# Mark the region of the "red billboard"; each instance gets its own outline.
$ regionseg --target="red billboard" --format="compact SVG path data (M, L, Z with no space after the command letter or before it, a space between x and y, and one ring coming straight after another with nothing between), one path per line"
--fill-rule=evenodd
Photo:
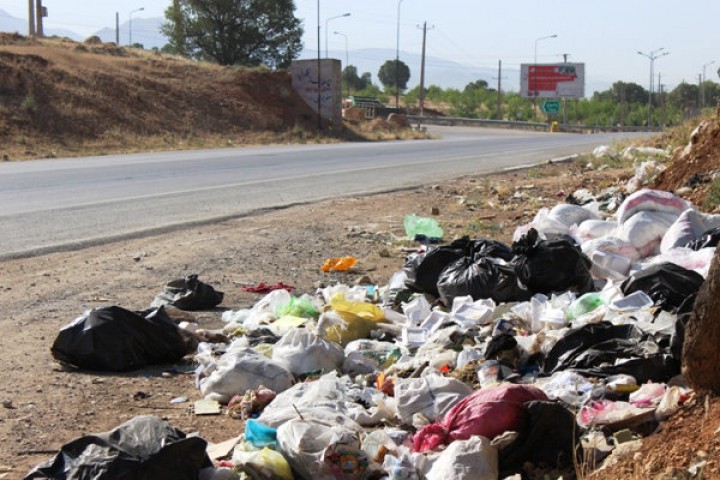
M584 94L584 64L572 63L563 63L559 64L521 64L521 96L528 98L540 97L545 98L582 98Z

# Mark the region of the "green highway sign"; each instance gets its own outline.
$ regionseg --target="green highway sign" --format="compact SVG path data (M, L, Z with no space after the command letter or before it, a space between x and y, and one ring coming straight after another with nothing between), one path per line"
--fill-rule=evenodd
M560 111L560 100L545 100L541 105L541 111L546 114L559 113Z

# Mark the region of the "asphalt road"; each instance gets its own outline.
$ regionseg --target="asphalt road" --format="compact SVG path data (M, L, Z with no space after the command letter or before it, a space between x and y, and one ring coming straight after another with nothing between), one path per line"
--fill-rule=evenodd
M602 134L586 135L456 127L431 127L430 132L438 138L432 140L281 146L42 160L23 162L0 163L0 258L16 258L92 245L108 241L156 233L248 214L252 212L335 197L394 190L427 184L469 174L482 174L584 152L633 134Z

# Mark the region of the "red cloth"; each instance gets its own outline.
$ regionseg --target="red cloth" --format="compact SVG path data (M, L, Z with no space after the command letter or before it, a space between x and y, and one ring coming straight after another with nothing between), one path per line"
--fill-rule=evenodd
M273 285L269 285L264 282L260 282L260 283L254 286L250 286L242 287L241 289L246 292L266 294L271 292L275 290L284 289L288 291L293 291L295 287L288 285L282 284L284 283L280 281Z
M544 392L534 386L509 384L485 388L475 392L457 403L445 416L440 422L426 426L413 437L413 450L417 452L424 452L434 450L455 440L464 440L476 435L482 436L491 440L497 436L507 431L518 431L522 424L524 403L536 400L548 401Z

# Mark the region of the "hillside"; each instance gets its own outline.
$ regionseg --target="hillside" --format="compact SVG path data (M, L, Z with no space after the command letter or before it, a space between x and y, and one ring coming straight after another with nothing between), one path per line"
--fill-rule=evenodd
M138 50L120 47L94 39L81 43L68 40L34 40L15 34L0 34L0 154L11 160L29 158L117 153L150 150L160 150L313 141L331 141L330 133L317 134L315 114L292 89L290 76L284 72L226 67ZM331 135L355 135L344 130Z

